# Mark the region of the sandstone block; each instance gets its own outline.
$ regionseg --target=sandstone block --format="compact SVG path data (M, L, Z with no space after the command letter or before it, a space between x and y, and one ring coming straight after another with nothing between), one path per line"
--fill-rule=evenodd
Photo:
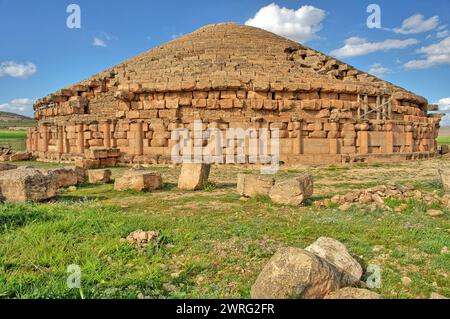
M47 200L56 196L57 188L57 182L53 174L45 174L39 170L31 168L27 168L23 169L11 170L2 173L0 176L0 195L2 199L11 202L22 202L33 201L37 202Z
M237 190L240 195L246 197L264 196L268 196L271 189L275 183L275 179L269 176L243 174L239 174L237 182Z
M9 161L27 161L32 159L32 154L28 152L16 152L12 154L11 154L9 158Z
M326 260L346 275L348 276L347 281L349 286L354 285L359 282L363 274L363 270L361 266L350 254L345 246L340 242L334 239L325 237L318 238L318 240L308 247L304 249Z
M89 170L88 173L88 179L90 184L98 184L107 183L111 181L111 178L112 174L111 170L104 169L101 169L97 170Z
M251 289L251 295L253 299L319 299L324 297L331 292L338 290L343 287L341 283L341 273L332 265L325 260L311 253L301 249L295 248L280 248L269 261L260 274Z
M152 172L148 172L144 170L138 170L132 169L124 173L122 177L116 179L115 182L114 189L118 191L128 190L145 191L152 191L158 189L162 186L162 178L160 174Z
M313 195L313 180L312 176L308 175L303 176L299 177L278 183L273 187L269 193L269 195L273 202L280 204L289 205L293 205L297 206L300 205L307 199Z
M446 192L450 192L450 169L446 168L444 169L440 169L439 172L443 186Z
M210 172L211 164L184 163L181 169L181 173L179 177L178 188L184 190L199 190L203 188L208 182Z
M0 163L0 172L6 171L9 170L17 169L17 166L15 165L4 163Z
M46 174L51 175L55 180L58 188L64 188L77 185L79 182L79 176L75 170L74 169L66 168L60 168L56 169L52 169L47 171Z
M365 300L363 299L374 300L382 299L384 298L380 295L376 293L369 290L363 289L354 288L350 287L346 287L346 288L341 289L331 293L327 295L324 299L345 299L350 300L354 299L359 300Z

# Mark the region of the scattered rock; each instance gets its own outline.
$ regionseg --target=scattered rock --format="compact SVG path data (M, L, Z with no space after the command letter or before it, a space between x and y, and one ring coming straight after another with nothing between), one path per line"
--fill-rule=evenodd
M116 179L115 182L114 189L117 191L129 190L144 191L150 191L158 189L162 186L162 178L160 174L152 172L148 172L144 170L138 170L132 169L124 173L122 177Z
M445 300L450 299L446 297L437 293L431 293L430 298L431 299L440 299Z
M297 206L302 204L306 199L310 198L313 194L313 177L310 175L305 175L300 177L295 178L275 184L269 193L269 195L273 202L278 204L289 205Z
M160 233L156 231L148 231L148 232L141 230L137 230L128 235L126 239L122 238L121 243L127 242L135 246L143 248L150 246L148 245L157 244L160 240Z
M6 171L9 170L17 169L17 166L12 164L4 163L0 163L0 172Z
M32 159L32 154L29 152L24 151L22 152L14 152L14 153L10 155L9 161L27 161Z
M196 163L183 163L180 174L178 184L178 188L182 190L201 190L208 182L211 166L210 164Z
M170 283L164 283L162 286L164 287L162 288L168 292L172 292L176 291L177 287L174 285Z
M348 279L345 279L349 286L352 286L359 282L363 274L363 270L361 266L350 254L344 244L334 239L325 237L318 238L318 240L308 247L304 249L324 259L333 265L339 270L348 276Z
M435 218L443 216L445 214L442 211L434 209L431 209L427 211L427 215L429 215L431 217Z
M58 187L56 177L52 174L44 174L41 170L30 168L20 169L6 171L0 174L0 190L1 198L10 202L22 202L33 201L37 202L47 200L55 197Z
M345 299L349 300L354 299L361 300L366 299L373 300L382 299L384 298L380 295L376 293L366 289L362 289L349 287L347 287L331 293L327 295L324 299Z
M439 172L443 186L446 192L450 192L450 169L446 168L447 169L440 169Z
M273 177L261 175L239 174L237 178L237 190L240 195L244 197L268 196L271 190L275 183L275 179Z
M402 281L402 283L405 287L409 287L412 283L412 279L408 277L403 277L401 281Z
M450 251L447 246L444 246L441 251L441 254L445 255L446 254L450 254Z
M339 205L339 210L344 211L348 210L353 206L349 203L346 203L342 204L340 207Z
M324 297L329 293L343 287L342 279L343 274L327 261L307 251L297 248L280 248L269 261L260 274L251 289L251 295L253 299L319 299Z
M95 184L110 183L112 174L111 170L105 169L100 169L96 170L88 170L88 180L90 184Z
M47 171L44 171L45 174L51 175L55 178L57 185L58 188L66 188L68 187L77 185L79 182L79 178L77 173L74 169L68 168L59 168L57 169L51 169Z

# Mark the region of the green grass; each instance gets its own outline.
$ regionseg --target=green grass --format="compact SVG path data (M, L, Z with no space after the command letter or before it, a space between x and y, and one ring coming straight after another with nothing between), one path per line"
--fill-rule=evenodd
M450 144L450 137L440 137L437 139L438 143L438 144L445 145L445 144L448 145Z
M0 130L0 146L8 146L18 151L22 151L26 149L26 144L27 132L25 131Z
M228 183L230 173L213 169L212 182L204 190L196 192L179 191L175 186L178 169L157 166L167 183L163 189L154 193L115 192L112 184L94 186L86 185L71 191L64 191L53 203L33 204L0 204L0 298L80 298L80 291L66 287L68 265L80 265L82 273L82 291L85 298L136 298L140 293L149 298L249 298L251 286L267 261L280 246L306 247L321 236L329 236L342 241L365 268L372 263L382 268L382 287L377 291L387 298L428 298L431 291L450 296L449 255L440 254L442 247L450 245L450 212L442 207L446 216L434 219L425 214L429 207L437 208L434 203L388 199L387 203L392 209L406 203L408 208L400 214L360 205L343 212L335 208L316 210L314 206L296 207L274 205L268 197L258 197L242 201L233 184ZM165 244L151 251L136 248L119 241L137 229L161 231ZM417 181L417 187L424 192L442 192L442 185L431 180ZM342 174L361 170L361 168L341 169L337 181L347 182L349 188L357 187ZM403 276L411 277L414 283L406 288L400 283ZM280 177L296 176L300 171L282 171ZM372 247L381 245L385 249L375 253ZM330 171L318 169L312 173L319 174ZM114 169L115 177L124 169Z

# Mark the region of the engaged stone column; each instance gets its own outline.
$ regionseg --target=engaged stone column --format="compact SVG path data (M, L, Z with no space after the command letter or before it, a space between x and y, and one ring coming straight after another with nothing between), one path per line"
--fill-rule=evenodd
M369 152L369 135L368 129L369 131L369 125L367 124L360 124L359 127L360 131L358 132L359 150L359 154L362 155L367 155Z
M43 124L41 133L42 137L42 147L41 151L46 153L47 151L48 153L48 130L46 126L44 125Z
M303 146L302 143L303 143L302 138L302 123L301 121L297 121L293 123L294 127L294 131L296 132L296 138L294 139L293 150L292 150L294 155L301 155L302 153Z
M132 149L134 149L134 155L143 155L143 125L142 121L137 123L132 123L130 127L131 132L133 132L134 140L130 141L132 144Z
M39 131L35 131L33 134L33 147L34 151L39 151Z
M413 152L415 151L414 146L414 134L413 130L414 130L413 126L409 125L407 126L406 127L406 137L405 146L407 152Z
M61 126L59 128L58 126L57 139L57 151L59 154L63 154L64 152L64 135L63 137L64 128L65 127Z
M84 155L84 147L85 149L84 142L84 126L81 124L76 126L77 134L77 153L83 155Z
M109 148L111 147L111 126L109 122L105 122L103 125L104 144L104 147Z
M394 153L394 139L393 128L393 124L391 123L387 123L386 126L386 153L389 154Z

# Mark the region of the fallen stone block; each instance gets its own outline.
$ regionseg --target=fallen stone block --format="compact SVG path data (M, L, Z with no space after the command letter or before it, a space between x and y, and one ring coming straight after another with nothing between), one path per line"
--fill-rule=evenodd
M347 276L349 278L344 279L348 284L350 286L354 285L359 282L363 274L363 270L361 266L350 254L344 244L334 239L325 237L321 237L315 242L311 245L304 249L324 259L333 265Z
M244 197L268 196L271 190L275 183L275 179L272 177L260 175L239 174L237 180L237 190L240 195Z
M443 186L446 192L450 192L450 169L446 168L448 169L440 169L439 172Z
M9 161L27 161L32 159L32 154L28 152L16 152L12 154L11 154L9 158Z
M313 177L309 175L305 175L300 177L277 183L275 185L271 190L269 194L270 197L274 203L280 204L297 206L302 204L306 199L310 198L313 194Z
M88 180L90 184L98 184L107 183L111 181L111 178L112 174L111 170L101 169L97 170L89 170L88 173Z
M185 163L182 165L181 172L179 178L178 184L178 188L182 190L199 190L203 188L208 182L211 166L210 164Z
M280 248L269 261L260 274L251 289L251 297L254 299L319 299L323 298L331 292L346 286L342 281L342 273L335 267L325 260L307 251L297 248Z
M12 164L4 163L0 163L0 172L6 171L9 170L17 169L17 166Z
M132 169L124 173L122 177L117 178L115 181L114 189L118 191L128 190L145 191L150 191L158 189L162 186L162 178L159 173L149 172L142 170L138 170Z
M352 299L361 300L367 299L370 300L375 300L382 299L384 298L380 295L376 293L366 289L361 289L349 287L347 287L330 293L323 299L339 299L354 300Z
M12 170L3 172L0 176L0 190L1 198L9 202L16 202L14 203L32 201L37 202L47 200L55 197L58 187L55 175L51 174L46 174L38 169L28 168Z
M55 179L58 188L64 188L77 185L79 183L79 179L78 175L75 171L74 169L68 168L60 168L56 169L51 169L47 171L44 172L45 174L50 175Z

